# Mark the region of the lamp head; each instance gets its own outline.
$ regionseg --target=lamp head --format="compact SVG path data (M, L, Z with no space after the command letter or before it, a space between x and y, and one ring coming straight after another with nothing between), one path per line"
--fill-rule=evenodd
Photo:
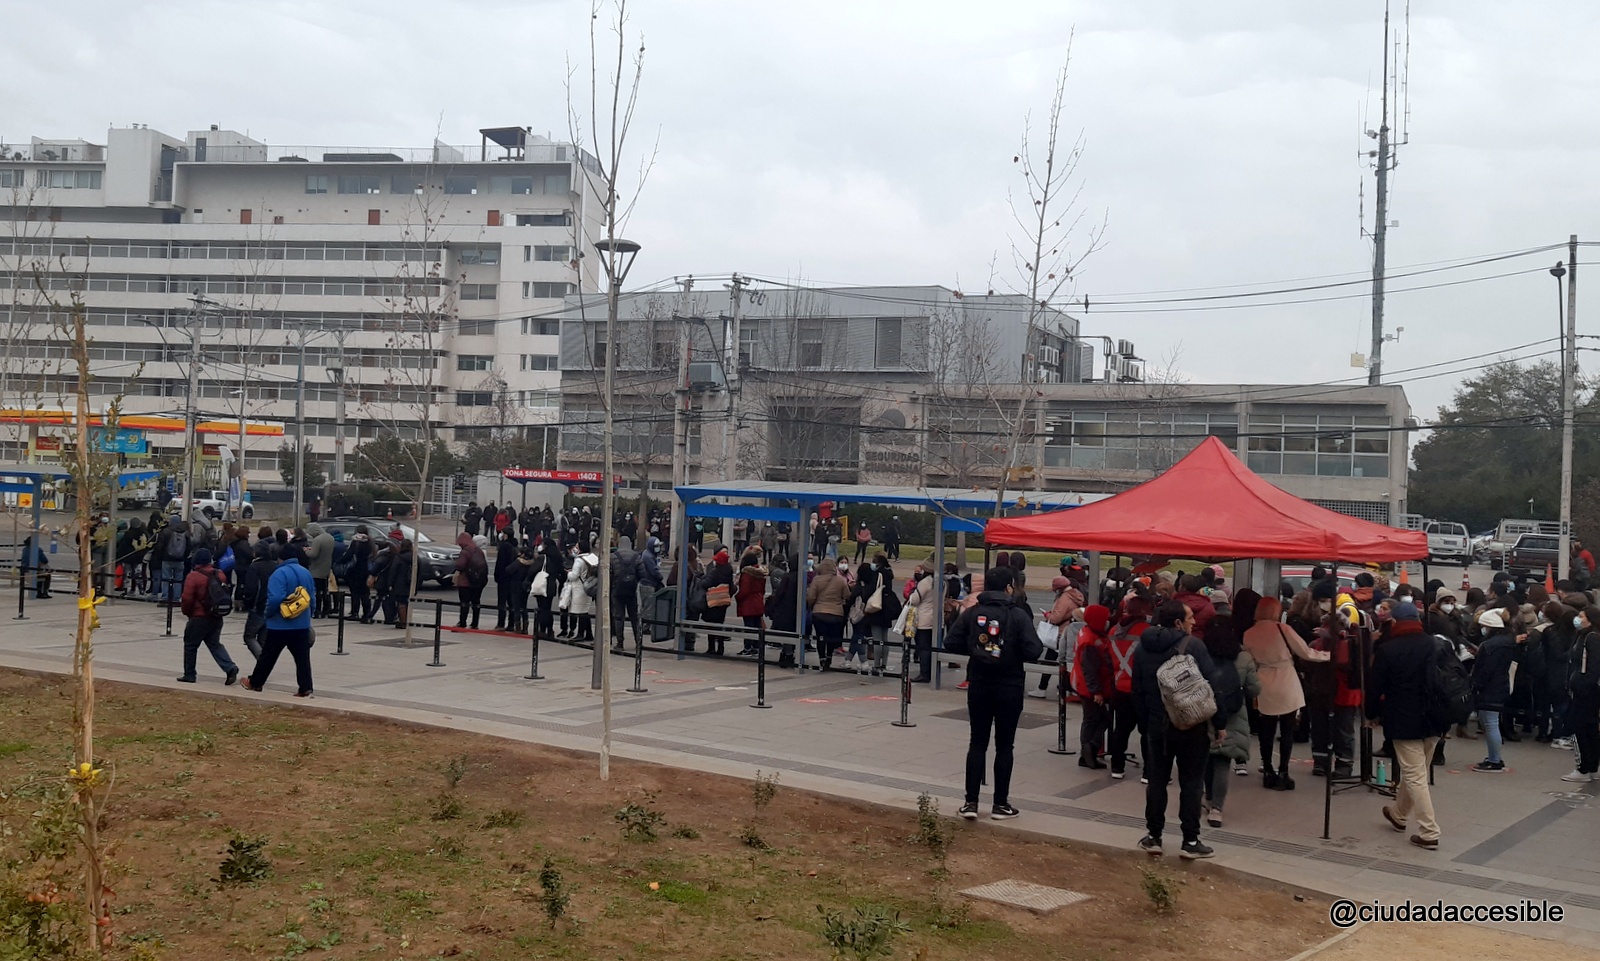
M641 246L636 242L620 238L602 238L595 241L595 248L602 256L602 265L611 281L619 285L623 283Z
M1562 261L1558 261L1556 265L1549 270L1550 275L1559 279L1566 275L1566 269Z

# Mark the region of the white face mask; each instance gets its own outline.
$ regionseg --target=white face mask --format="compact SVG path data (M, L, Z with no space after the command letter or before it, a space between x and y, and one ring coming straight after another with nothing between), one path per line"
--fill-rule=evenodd
M1452 613L1455 609L1455 604L1443 604L1439 606L1442 612L1447 614Z

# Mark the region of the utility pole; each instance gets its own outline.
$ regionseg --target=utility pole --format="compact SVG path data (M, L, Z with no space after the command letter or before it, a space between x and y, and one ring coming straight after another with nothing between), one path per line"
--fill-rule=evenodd
M335 438L334 463L332 480L336 483L342 483L344 479L345 437L345 373L346 369L344 350L347 331L341 329L336 332L338 346L337 363L329 372L335 384L336 393L335 402Z
M302 325L299 332L299 341L297 371L296 409L295 415L296 427L296 440L294 482L294 526L299 527L303 522L305 512L304 493L305 413L305 357L307 337L307 328Z
M191 520L194 489L194 464L199 453L197 442L197 402L202 306L206 301L202 294L195 292L192 297L193 307L190 326L190 346L185 425L185 463L183 483L181 517L186 529Z
M731 302L731 318L729 323L725 367L726 372L727 418L724 430L724 479L730 481L737 479L739 471L738 464L739 445L738 426L740 383L740 330L742 310L744 280L735 272L729 286ZM725 518L722 524L722 540L725 545L733 545L733 519Z
M686 535L684 505L676 493L676 489L687 484L689 419L690 409L689 370L692 345L691 328L687 317L694 280L691 274L681 281L682 291L679 308L674 315L674 320L679 326L678 368L675 392L677 396L674 412L674 440L672 474L674 493L669 531L670 556L677 558L681 553L675 549ZM680 576L679 584L685 583Z
M1391 165L1390 156L1389 99L1389 13L1386 5L1384 21L1384 62L1381 123L1377 134L1378 146L1376 154L1376 209L1373 235L1374 247L1372 299L1372 338L1368 366L1370 386L1381 384L1384 323L1383 319L1386 259L1386 234L1388 223L1388 176Z
M1560 528L1558 570L1558 579L1567 580L1570 575L1573 455L1575 402L1575 382L1577 371L1576 332L1576 285L1578 261L1578 236L1574 234L1569 237L1568 269L1566 275L1566 314L1562 356L1562 437L1560 503Z

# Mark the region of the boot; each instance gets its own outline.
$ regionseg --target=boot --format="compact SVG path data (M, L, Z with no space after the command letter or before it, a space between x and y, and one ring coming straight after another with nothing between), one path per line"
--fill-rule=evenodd
M1278 790L1278 777L1277 773L1271 770L1265 770L1262 775L1264 789L1271 790Z
M1324 777L1328 776L1329 766L1329 756L1324 754L1314 755L1314 760L1312 774L1315 777Z
M1275 789L1281 791L1291 791L1295 789L1295 783L1289 775L1287 767L1278 773Z
M1333 768L1333 774L1335 778L1346 779L1351 777L1353 772L1352 760L1338 757L1335 761Z
M1080 754L1078 766L1090 769L1101 770L1107 767L1094 752L1094 747L1089 744L1080 744Z

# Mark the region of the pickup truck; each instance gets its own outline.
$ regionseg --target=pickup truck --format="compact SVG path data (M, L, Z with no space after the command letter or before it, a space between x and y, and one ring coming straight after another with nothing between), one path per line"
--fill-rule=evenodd
M1425 527L1430 561L1435 562L1445 561L1467 565L1471 563L1473 554L1472 541L1465 526L1459 523L1439 522L1431 522Z
M1560 537L1556 534L1526 533L1521 535L1506 556L1504 568L1518 582L1531 579L1539 580L1544 577L1547 566L1553 570L1558 565Z
M1491 567L1497 570L1504 568L1506 556L1521 535L1530 533L1550 535L1559 533L1559 526L1557 522L1526 519L1502 519L1497 526L1497 530L1487 546Z
M199 509L207 518L214 518L224 515L234 505L230 504L229 491L224 489L198 490L192 501L192 507ZM253 519L253 509L250 492L245 492L243 496L243 504L239 514L240 518L247 520Z

